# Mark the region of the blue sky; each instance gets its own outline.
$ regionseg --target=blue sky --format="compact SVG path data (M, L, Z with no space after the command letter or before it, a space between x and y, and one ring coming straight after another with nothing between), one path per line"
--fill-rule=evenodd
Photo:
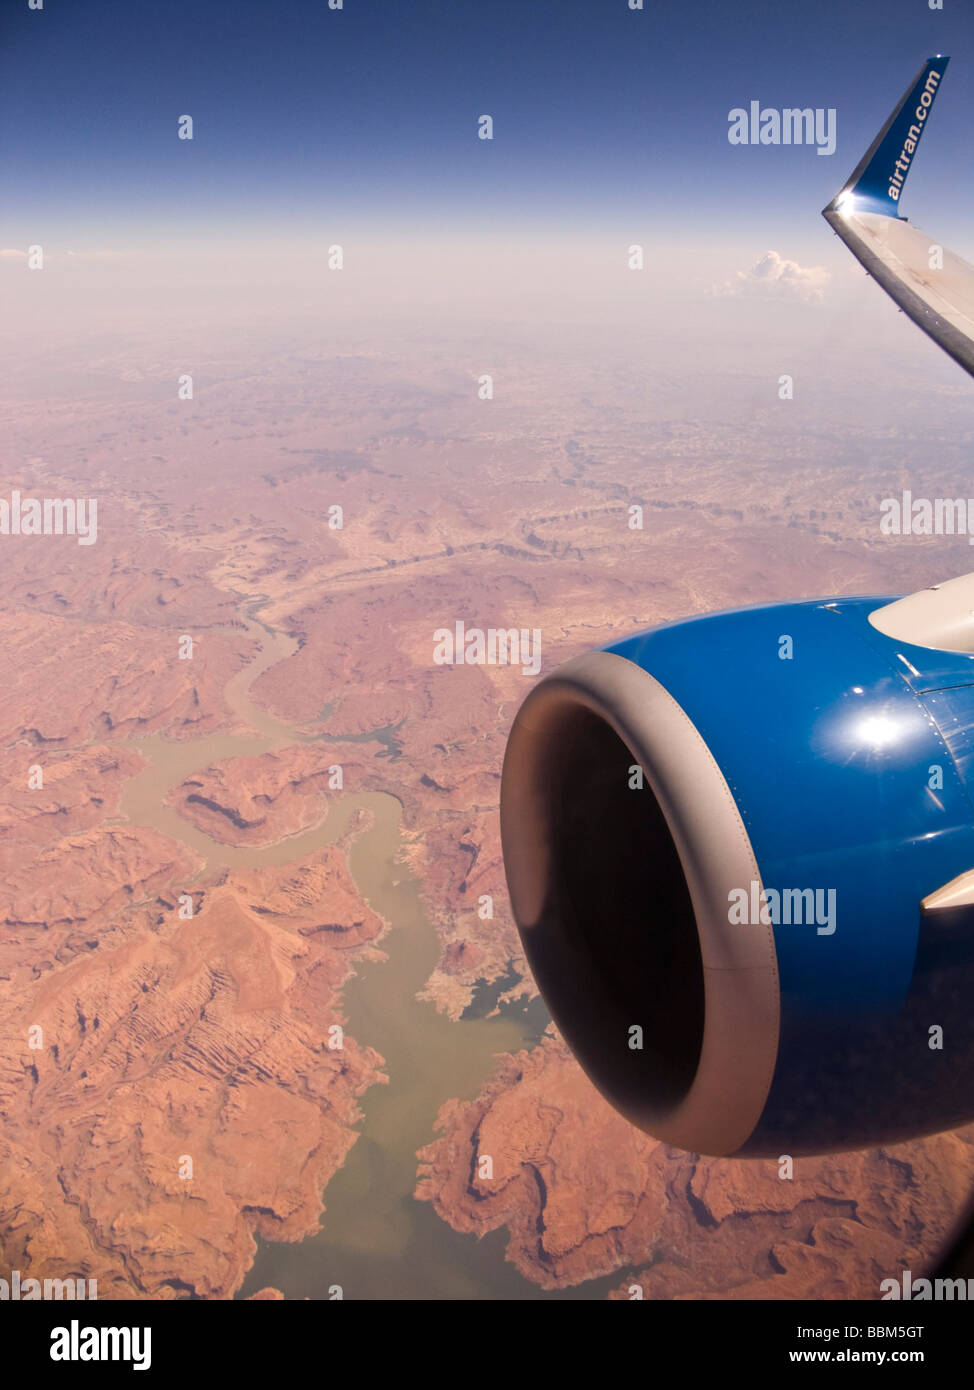
M944 0L944 11L931 11L926 0L697 0L650 0L635 14L621 0L346 0L342 12L328 11L325 0L46 0L44 11L28 11L27 0L6 0L0 25L0 237L6 246L39 239L105 242L233 233L285 238L338 222L380 237L434 229L518 235L632 226L693 242L726 235L744 243L772 221L776 233L828 234L814 222L927 54L948 51L953 60L904 202L904 212L936 206L936 230L945 237L974 225L970 138L974 123L974 14L968 0ZM809 147L738 149L727 142L727 112L755 98L767 106L836 107L839 149L826 159ZM476 139L476 118L487 111L495 120L493 143ZM177 116L194 116L194 142L176 140Z

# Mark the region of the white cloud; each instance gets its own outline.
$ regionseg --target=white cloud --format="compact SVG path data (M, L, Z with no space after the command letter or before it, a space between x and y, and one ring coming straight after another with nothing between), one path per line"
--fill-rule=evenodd
M803 267L796 262L782 258L777 251L769 250L755 261L747 271L738 271L733 281L714 287L714 293L723 296L770 298L781 298L811 303L822 303L825 285L830 281L830 273L824 266Z
M26 259L27 254L26 251L14 248L0 248L0 259Z

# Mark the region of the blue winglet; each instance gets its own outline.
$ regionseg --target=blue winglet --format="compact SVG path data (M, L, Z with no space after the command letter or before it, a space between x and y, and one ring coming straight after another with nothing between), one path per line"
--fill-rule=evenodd
M927 61L830 207L839 207L852 197L856 209L900 218L899 200L949 60L946 56L939 55Z

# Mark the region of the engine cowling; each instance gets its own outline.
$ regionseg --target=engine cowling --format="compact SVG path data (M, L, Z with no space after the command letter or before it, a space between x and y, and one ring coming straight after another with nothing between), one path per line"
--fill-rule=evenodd
M630 1121L665 1142L702 1154L755 1156L825 1152L891 1142L957 1126L974 1118L974 682L974 575L902 599L858 598L769 605L694 618L649 630L567 663L535 685L514 721L504 762L500 826L511 902L528 961L558 1029L597 1088Z

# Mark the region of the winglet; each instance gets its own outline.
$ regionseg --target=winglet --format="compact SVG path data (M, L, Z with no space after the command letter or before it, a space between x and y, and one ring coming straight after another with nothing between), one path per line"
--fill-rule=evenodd
M846 208L899 217L899 200L949 60L946 56L938 55L928 59L907 91L840 192L823 212L827 213Z

